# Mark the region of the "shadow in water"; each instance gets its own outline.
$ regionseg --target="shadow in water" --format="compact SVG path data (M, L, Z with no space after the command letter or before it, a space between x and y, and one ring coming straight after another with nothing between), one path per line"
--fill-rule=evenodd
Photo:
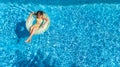
M44 54L43 50L39 49L38 49L36 53L30 53L28 56L26 52L21 52L23 51L17 50L15 52L14 60L12 66L13 67L61 67L62 63L61 60L63 60L59 58L55 58L53 54L50 53L46 55L46 51ZM74 60L73 64L72 62L69 64L67 65L70 67L80 67L76 65L76 61Z
M38 50L36 55L31 54L30 58L27 59L27 56L25 54L18 50L15 51L16 56L15 54L16 58L13 65L11 66L14 67L54 67L56 66L52 66L55 64L51 65L50 64L51 56L48 56L45 60L44 58L44 54L43 56L44 52L43 54L40 50Z
M28 30L26 28L25 21L24 21L17 23L16 27L15 32L18 38L17 42L19 43L20 39L23 38L28 37L30 35Z
M115 4L119 4L120 2L120 0L39 0L41 1L35 0L29 0L29 2L26 0L22 1L24 0L18 0L20 1L16 0L1 0L0 2L3 3L1 2L5 3L8 2L21 4L22 3L26 4L31 3L39 4L46 5L57 5L55 6L62 5L66 6L69 5L75 5L88 4L92 4L97 3L98 4L102 3Z

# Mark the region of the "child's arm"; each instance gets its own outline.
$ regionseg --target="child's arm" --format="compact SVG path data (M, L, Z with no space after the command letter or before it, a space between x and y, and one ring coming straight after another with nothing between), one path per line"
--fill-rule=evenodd
M31 12L30 15L33 16L31 15L36 15L36 13L35 12Z
M48 18L42 18L47 22L48 22Z
M44 21L45 19L45 23L43 23L42 27L44 27L44 25L49 22L49 19L47 18L43 18Z

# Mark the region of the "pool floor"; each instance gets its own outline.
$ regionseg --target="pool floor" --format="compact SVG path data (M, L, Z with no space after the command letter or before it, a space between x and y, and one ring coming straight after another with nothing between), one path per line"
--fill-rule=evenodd
M0 67L119 67L120 65L120 4L87 4L77 5L71 6L73 5L67 6L58 6L35 4L30 3L28 4L24 4L10 3L6 4L4 3L0 3L0 55ZM37 12L38 10L42 10L46 12L49 16L51 21L50 26L48 30L42 34L33 36L32 40L29 44L24 42L27 38L29 36L29 32L26 29L25 23L27 18L29 14L33 11Z

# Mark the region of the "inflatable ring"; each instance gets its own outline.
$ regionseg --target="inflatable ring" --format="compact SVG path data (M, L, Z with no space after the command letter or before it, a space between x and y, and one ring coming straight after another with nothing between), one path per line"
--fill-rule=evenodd
M35 31L35 34L40 34L46 31L48 28L50 24L50 20L47 14L43 13L45 14L42 15L48 19L48 22L45 22L44 26L39 28L39 29ZM29 32L30 28L33 24L33 22L35 19L34 15L30 14L28 17L28 19L26 21L26 27ZM43 21L43 23L44 23L44 22Z

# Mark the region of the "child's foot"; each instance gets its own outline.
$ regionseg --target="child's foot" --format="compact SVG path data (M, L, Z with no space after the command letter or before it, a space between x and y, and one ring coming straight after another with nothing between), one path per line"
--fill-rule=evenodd
M24 42L28 43L32 40L29 40L31 39L27 40Z

